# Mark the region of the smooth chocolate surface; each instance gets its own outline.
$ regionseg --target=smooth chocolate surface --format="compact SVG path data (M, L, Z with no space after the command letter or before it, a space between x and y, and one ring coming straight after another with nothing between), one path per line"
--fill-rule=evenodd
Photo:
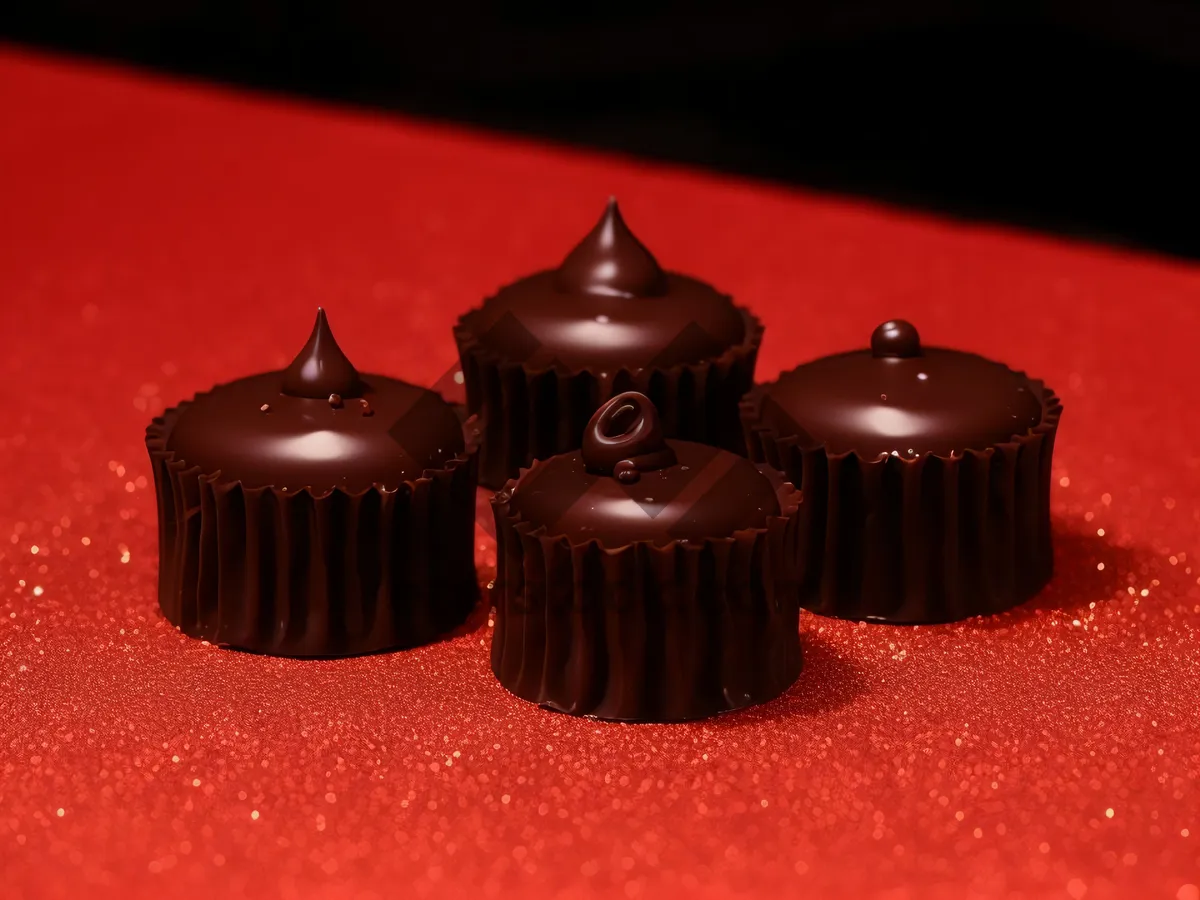
M981 450L1026 434L1043 420L1041 392L1022 374L975 354L940 348L922 348L915 327L901 320L882 324L872 337L872 349L832 355L797 367L766 387L761 422L778 435L799 435L804 445L824 444L830 453L856 452L866 460L887 454L911 459L929 453L945 456L970 449Z
M335 342L323 312L319 311L312 337L288 369L239 379L200 395L182 410L166 438L166 448L209 475L220 473L219 482L240 482L247 488L271 486L292 490L307 488L319 493L338 487L354 494L377 484L394 490L404 481L420 477L426 468L438 468L465 449L462 427L451 407L432 391L382 376L360 376Z
M484 349L503 359L536 368L556 367L574 371L586 369L610 374L620 369L663 368L715 358L747 338L746 318L727 296L695 278L662 270L655 258L629 230L612 199L598 224L555 270L539 272L505 287L462 320Z
M583 449L538 463L516 483L511 496L511 509L536 528L544 526L548 535L566 535L573 543L594 539L610 549L641 540L664 544L677 540L699 540L728 537L738 530L764 527L768 517L781 514L775 485L747 460L717 448L690 442L663 440L653 405L641 394L630 392L613 398L596 412L588 426Z

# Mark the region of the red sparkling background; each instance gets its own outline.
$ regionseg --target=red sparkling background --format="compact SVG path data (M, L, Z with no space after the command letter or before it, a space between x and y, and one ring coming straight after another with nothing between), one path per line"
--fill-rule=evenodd
M8 53L0 55L0 892L6 897L367 897L462 895L545 897L764 894L898 898L985 897L1200 897L1200 587L1200 419L1191 407L1200 306L1200 271L1180 263L906 214L798 192L386 119L176 85ZM762 377L816 354L865 344L873 326L893 314L912 318L928 341L985 352L1047 379L1067 404L1053 478L1059 574L1042 596L1009 615L947 627L896 628L805 618L806 672L787 697L758 710L681 728L613 726L546 713L509 697L489 675L487 626L429 649L342 661L300 662L227 652L181 637L156 611L154 497L141 431L153 413L211 383L285 363L307 336L316 304L325 304L342 344L360 367L431 383L453 365L452 319L504 280L557 261L594 220L610 192L659 259L730 289L767 321Z

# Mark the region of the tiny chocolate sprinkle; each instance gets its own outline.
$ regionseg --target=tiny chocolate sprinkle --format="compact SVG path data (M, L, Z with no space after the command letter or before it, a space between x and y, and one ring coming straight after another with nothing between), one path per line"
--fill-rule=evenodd
M329 405L334 408L340 408L342 405L342 397L336 393L331 393L328 398Z
M361 405L361 411L363 416L368 417L373 415L373 410L368 401L364 398L359 401Z
M266 413L270 411L270 404L265 403L260 406L260 412Z

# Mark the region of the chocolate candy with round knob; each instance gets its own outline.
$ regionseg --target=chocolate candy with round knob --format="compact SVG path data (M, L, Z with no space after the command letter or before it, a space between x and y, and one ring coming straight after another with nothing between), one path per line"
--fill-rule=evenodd
M741 407L750 458L778 466L806 495L800 512L808 540L806 574L801 588L802 604L819 613L895 623L948 621L1007 609L1037 591L1050 577L1052 562L1049 507L1050 464L1061 404L1041 382L977 354L923 345L914 325L896 318L879 325L870 336L870 347L825 357L806 363L747 393Z

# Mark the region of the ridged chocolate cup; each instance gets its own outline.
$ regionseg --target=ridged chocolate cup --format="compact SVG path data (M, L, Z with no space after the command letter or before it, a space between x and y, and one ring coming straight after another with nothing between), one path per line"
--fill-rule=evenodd
M553 365L534 366L505 359L482 345L469 325L474 310L459 318L454 331L464 377L468 409L479 418L483 433L479 456L479 482L495 490L535 460L578 449L585 426L594 412L611 397L630 390L647 395L658 410L666 437L710 444L745 455L745 447L738 415L738 401L753 385L755 365L764 330L760 321L747 310L738 306L745 323L745 338L714 358L694 363L601 373L589 368L569 372Z
M266 487L247 488L192 465L165 446L173 423L190 404L185 401L152 421L145 432L157 493L160 558L159 603L166 618L186 635L245 650L290 657L347 656L422 645L440 638L467 620L479 597L474 567L475 457L474 447L392 490L375 486L354 494L338 488L322 493Z
M506 689L523 699L563 713L627 722L673 722L693 720L766 702L780 695L797 680L802 664L796 583L799 562L798 491L786 484L778 490L782 515L769 517L765 527L738 531L729 537L655 545L645 540L610 549L593 540L577 543L523 520L510 506L515 479L492 501L497 529L497 571L491 661L494 674Z
M981 450L970 449L948 456L927 454L913 459L890 456L869 460L854 453L829 453L823 444L806 445L798 435L780 433L767 424L763 406L770 402L769 385L755 387L741 402L741 415L750 459L777 468L803 491L804 501L799 512L802 552L799 605L820 615L901 624L946 622L1005 611L1035 595L1052 576L1053 558L1049 503L1052 453L1063 404L1041 381L1029 380L1042 399L1042 420L1026 434Z

